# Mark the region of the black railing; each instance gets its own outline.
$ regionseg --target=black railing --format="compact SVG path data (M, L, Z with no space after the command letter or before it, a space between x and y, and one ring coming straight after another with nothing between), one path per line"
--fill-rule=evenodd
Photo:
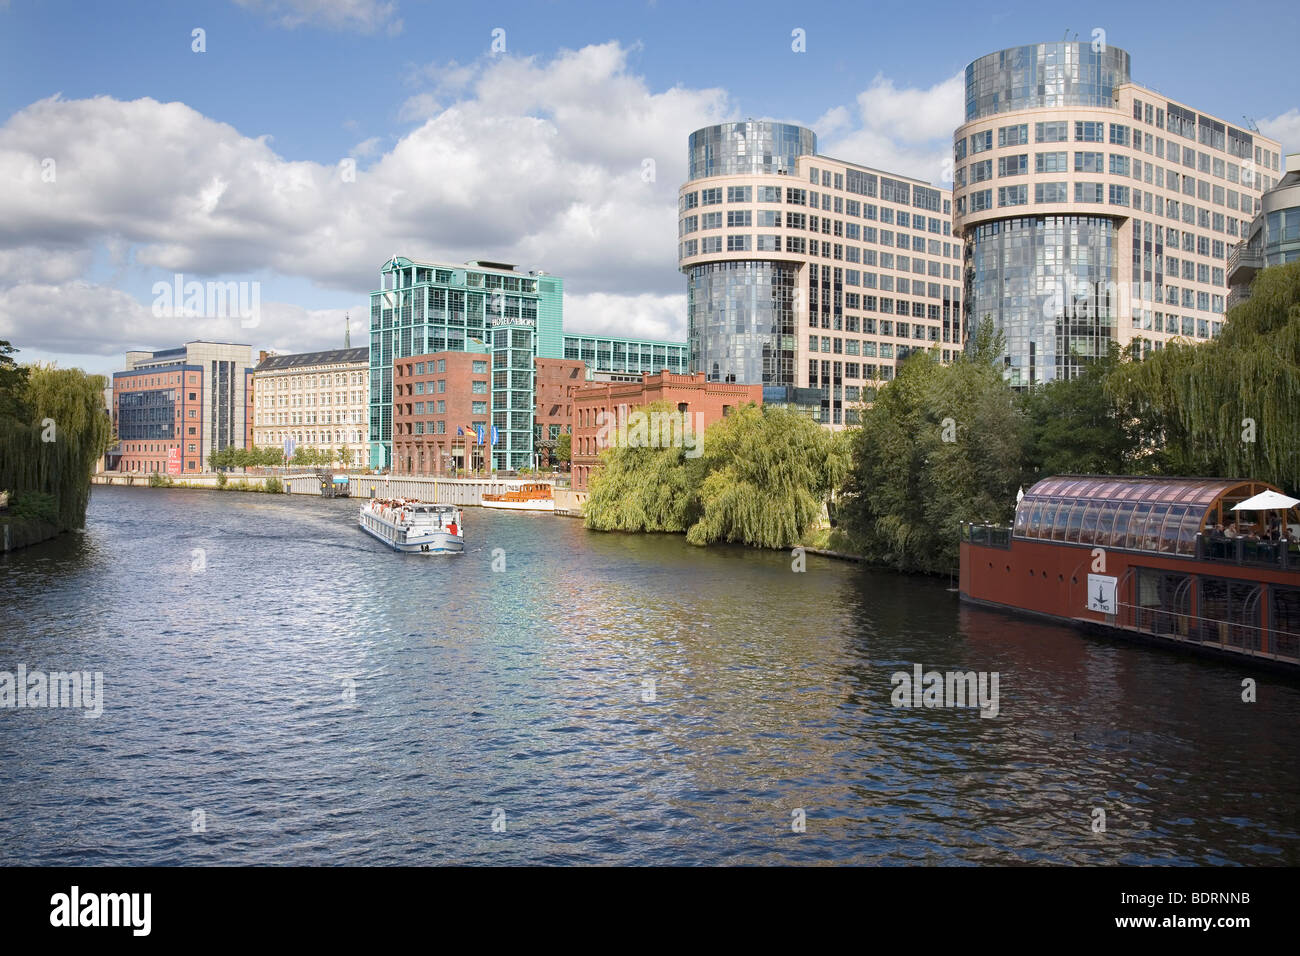
M1209 536L1202 533L1197 535L1195 556L1199 559L1229 563L1242 566L1269 567L1281 570L1300 570L1300 541L1284 538L1277 541L1257 540L1243 537L1229 538Z
M1011 531L1009 527L963 523L960 527L961 540L970 544L1009 549L1011 544Z

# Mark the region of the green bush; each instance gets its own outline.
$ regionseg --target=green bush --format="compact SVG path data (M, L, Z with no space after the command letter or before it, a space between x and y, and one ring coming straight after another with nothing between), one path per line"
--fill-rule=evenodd
M59 510L57 501L53 495L42 492L28 491L10 502L9 513L14 517L35 519L53 524L58 524Z
M278 494L284 492L284 488L282 483L278 477L269 477L264 480L263 489L265 492Z
M162 475L156 472L149 474L148 483L150 487L171 487L174 483L170 477Z
M223 489L227 486L228 480L228 475L224 472L218 472L217 477L217 487Z

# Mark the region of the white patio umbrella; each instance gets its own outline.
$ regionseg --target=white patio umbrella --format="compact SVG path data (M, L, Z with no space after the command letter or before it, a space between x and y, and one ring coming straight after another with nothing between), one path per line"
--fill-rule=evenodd
M1234 506L1231 510L1245 510L1254 511L1288 509L1300 503L1300 499L1290 497L1271 490L1266 490Z
M1283 530L1289 531L1290 527L1286 524L1284 515L1287 510L1300 503L1300 499L1293 498L1271 490L1266 490L1234 506L1231 510L1238 511L1279 511L1279 522L1283 525Z

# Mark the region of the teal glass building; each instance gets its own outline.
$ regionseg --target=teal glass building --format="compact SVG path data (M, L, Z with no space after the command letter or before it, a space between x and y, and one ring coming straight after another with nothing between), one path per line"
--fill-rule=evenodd
M389 468L392 462L393 370L395 359L444 351L490 352L492 357L491 420L497 434L492 444L492 466L499 470L514 470L534 465L536 358L581 359L592 373L637 376L643 372L686 372L691 364L687 343L587 334L565 334L563 327L563 278L540 271L520 272L511 264L478 260L460 265L414 261L397 255L382 266L380 288L371 293L369 353L370 363L369 425L370 462L374 468Z
M493 422L499 434L493 449L493 465L499 469L516 469L532 464L533 408L533 358L537 355L559 357L562 351L563 279L540 272L520 273L511 264L475 261L460 265L419 262L396 256L382 266L380 289L371 292L369 429L372 465L384 469L392 464L393 359L443 351L493 351Z

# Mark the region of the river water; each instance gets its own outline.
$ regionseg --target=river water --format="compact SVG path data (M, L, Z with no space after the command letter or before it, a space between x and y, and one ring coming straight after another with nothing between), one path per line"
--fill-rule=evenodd
M0 670L103 672L102 716L55 708L0 709L0 864L769 863L1300 863L1299 691L1296 682L1236 666L1112 641L959 605L948 581L896 575L811 556L800 574L788 554L733 548L694 549L680 537L588 533L576 519L467 509L464 556L395 555L356 529L356 502L229 492L96 487L85 531L0 558ZM891 674L922 667L998 674L997 716L966 708L893 707ZM1257 679L1257 703L1242 702L1242 679Z

